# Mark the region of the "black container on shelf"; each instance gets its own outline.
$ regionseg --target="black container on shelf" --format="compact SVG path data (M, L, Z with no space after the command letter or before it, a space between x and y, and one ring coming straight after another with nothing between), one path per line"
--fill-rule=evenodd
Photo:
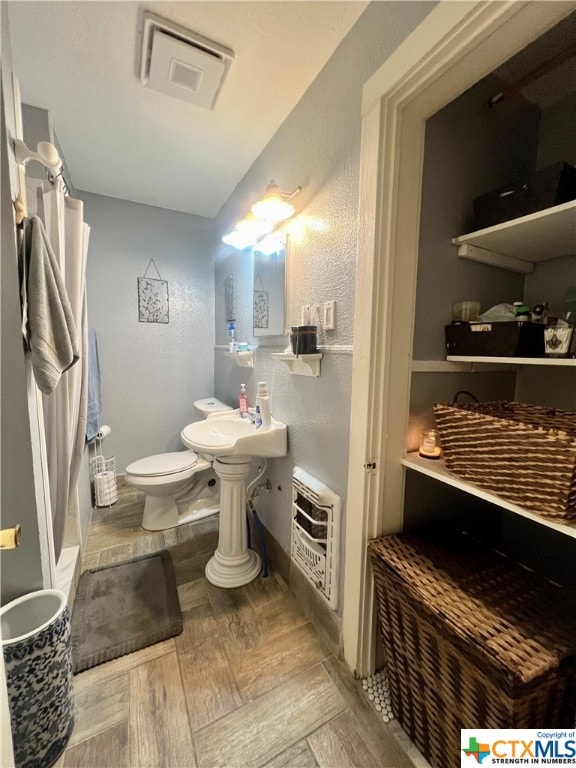
M576 199L576 168L567 163L560 162L534 174L523 181L505 186L473 199L474 229L481 229L558 205Z
M545 357L544 333L546 325L527 321L480 322L455 321L450 325L445 326L447 354L453 356L478 356L527 357Z
M293 354L297 355L317 353L317 326L293 326L291 329L290 339Z

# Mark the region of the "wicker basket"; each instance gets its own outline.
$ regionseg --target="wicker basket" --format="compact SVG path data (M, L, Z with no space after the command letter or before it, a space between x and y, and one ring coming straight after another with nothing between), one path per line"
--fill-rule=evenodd
M460 728L502 728L573 727L576 710L576 623L572 617L575 593L557 585L460 534L447 537L442 542L420 535L398 534L369 542L375 580L379 620L384 647L394 713L408 734L434 767L460 766Z
M440 435L447 470L460 478L549 519L561 522L576 520L576 412L566 411L512 402L496 402L434 405L435 418Z

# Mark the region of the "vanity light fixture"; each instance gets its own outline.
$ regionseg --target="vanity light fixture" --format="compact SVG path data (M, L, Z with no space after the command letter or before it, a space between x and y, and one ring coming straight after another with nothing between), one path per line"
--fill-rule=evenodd
M273 228L273 224L266 220L258 218L250 212L245 218L237 222L233 231L226 235L222 238L223 242L236 248L242 250L253 245L261 238L269 234Z
M300 191L302 187L298 187L291 193L285 193L281 192L277 183L272 180L267 187L264 197L253 205L245 218L237 222L233 230L222 238L223 242L240 250L253 246L275 230L286 220L294 215L294 208L288 201Z
M266 189L264 197L252 206L251 211L255 216L272 222L274 225L289 218L294 215L294 207L287 201L301 190L300 186L293 193L282 193L277 183L272 179Z
M286 246L286 232L284 228L280 230L275 230L263 238L260 238L257 243L253 246L255 251L257 251L265 256L269 256L279 252Z

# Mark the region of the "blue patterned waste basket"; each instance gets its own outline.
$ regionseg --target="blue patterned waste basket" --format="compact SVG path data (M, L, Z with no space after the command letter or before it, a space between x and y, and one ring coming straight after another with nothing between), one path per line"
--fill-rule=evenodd
M18 768L47 768L55 763L65 748L74 727L72 663L69 614L66 596L58 590L40 590L18 598L0 609L3 654L5 665L15 763Z

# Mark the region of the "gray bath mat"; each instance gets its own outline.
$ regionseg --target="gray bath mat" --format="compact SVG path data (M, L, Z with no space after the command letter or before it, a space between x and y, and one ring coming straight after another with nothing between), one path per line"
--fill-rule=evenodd
M183 624L172 560L167 550L102 568L85 571L80 577L72 614L72 653L75 673L172 637L181 633Z

